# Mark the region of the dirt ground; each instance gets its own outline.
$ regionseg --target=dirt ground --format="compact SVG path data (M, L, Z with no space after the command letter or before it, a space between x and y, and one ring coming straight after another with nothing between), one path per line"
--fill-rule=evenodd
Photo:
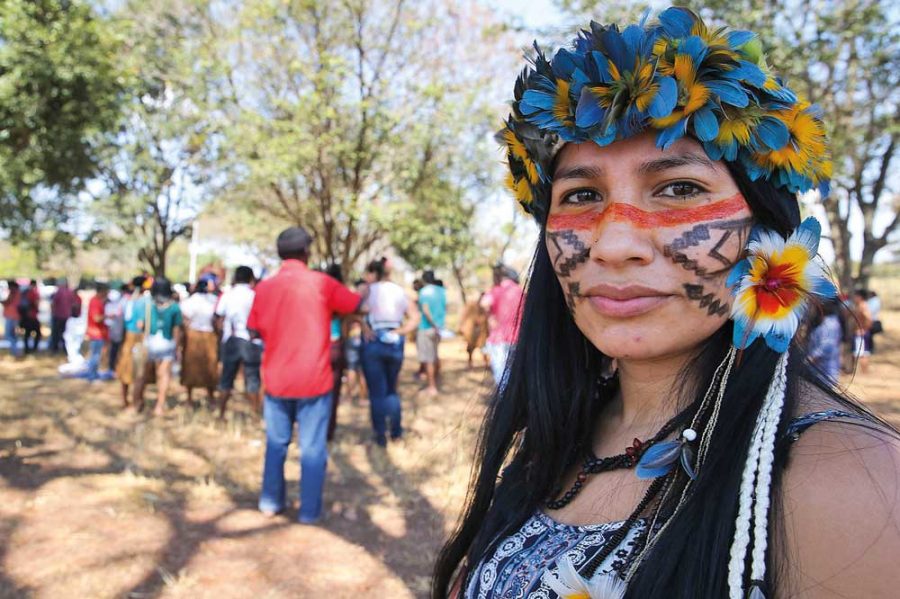
M442 538L452 528L464 497L475 436L482 414L491 376L483 369L467 370L462 345L454 340L445 345L444 393L438 398L427 397L412 378L413 359L408 359L401 380L407 438L383 451L369 443L368 403L340 405L338 436L332 447L325 494L326 516L320 527L294 524L295 509L276 519L266 519L255 510L264 448L262 427L240 400L228 421L220 424L205 408L195 412L183 405L184 394L170 398L171 414L163 419L127 414L119 409L118 384L59 379L53 358L44 357L18 362L0 357L0 578L0 597L425 597L431 565ZM845 379L848 390L900 425L900 312L883 313L885 329L869 372ZM295 498L298 478L297 454L294 446L286 471Z

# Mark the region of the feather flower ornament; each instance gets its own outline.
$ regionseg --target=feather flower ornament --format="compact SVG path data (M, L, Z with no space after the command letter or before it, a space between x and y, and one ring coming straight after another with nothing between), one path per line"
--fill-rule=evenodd
M760 337L764 338L767 345L776 352L786 352L813 297L828 298L836 296L837 291L817 257L821 228L816 218L808 218L785 240L775 232L758 228L754 229L748 247L748 256L733 268L726 282L735 297L731 315L734 322L733 344L739 349L744 349Z
M562 599L622 599L625 594L627 584L614 574L598 574L588 581L578 573L568 554L559 560L557 572L546 571L541 580L548 586Z

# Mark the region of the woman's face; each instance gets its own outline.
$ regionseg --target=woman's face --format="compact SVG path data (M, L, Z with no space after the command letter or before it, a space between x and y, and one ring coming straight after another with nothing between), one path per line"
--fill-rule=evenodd
M568 144L560 152L553 178L552 197L545 238L549 256L577 326L603 354L620 359L658 359L690 351L716 331L729 316L731 296L724 283L731 266L740 258L752 223L750 209L723 163L710 161L698 142L683 138L665 150L658 149L650 132L600 148L594 143Z

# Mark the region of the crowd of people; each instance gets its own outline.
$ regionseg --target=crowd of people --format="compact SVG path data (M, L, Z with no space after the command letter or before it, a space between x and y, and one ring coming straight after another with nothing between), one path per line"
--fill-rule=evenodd
M266 514L280 513L285 507L284 462L296 423L301 454L301 522L315 522L320 516L328 442L334 439L342 391L355 404L367 398L370 410L373 443L382 447L403 437L402 405L398 384L407 342L414 343L418 370L415 375L428 397L441 394L441 340L455 334L447 329L448 300L444 283L429 269L408 288L395 281L392 261L384 257L370 262L352 286L345 285L339 264L320 271L308 267L311 234L294 226L280 234L276 244L282 263L276 274L259 280L249 266L237 266L229 282L208 271L194 284L175 285L165 278L141 274L123 284L96 282L82 290L87 303L82 315L82 295L61 279L49 298L51 316L48 352L68 355L59 372L95 383L118 380L123 409L144 412L147 386L155 385L152 414L165 416L174 381L180 380L189 406L196 409L195 389L205 390L207 404L225 418L239 372L243 374L243 390L252 409L264 416L267 441L259 509ZM471 369L474 352L480 351L496 382L501 383L507 356L515 340L522 290L515 270L499 263L494 269L494 286L464 306L457 330L465 339ZM24 353L36 352L41 335L38 313L41 296L36 280L23 289L12 280L3 304L6 336L12 355L20 356L18 339L24 339Z
M868 372L870 356L875 352L876 336L883 332L883 326L880 319L881 301L876 292L868 289L856 289L851 297L844 296L825 302L819 311L813 313L809 328L809 357L813 364L829 379L836 382L841 374L855 372L857 364L860 372L864 374Z

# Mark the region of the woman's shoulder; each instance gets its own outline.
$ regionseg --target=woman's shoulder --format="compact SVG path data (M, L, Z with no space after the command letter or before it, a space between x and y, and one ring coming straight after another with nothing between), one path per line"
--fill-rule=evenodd
M784 595L795 597L892 597L900 585L900 570L893 564L900 553L900 440L897 433L874 418L867 418L865 411L833 401L807 389L807 397L800 404L817 409L812 415L829 414L827 417L812 416L816 423L807 427L793 439L784 475L783 492L790 591ZM811 415L806 413L793 422L808 422Z

